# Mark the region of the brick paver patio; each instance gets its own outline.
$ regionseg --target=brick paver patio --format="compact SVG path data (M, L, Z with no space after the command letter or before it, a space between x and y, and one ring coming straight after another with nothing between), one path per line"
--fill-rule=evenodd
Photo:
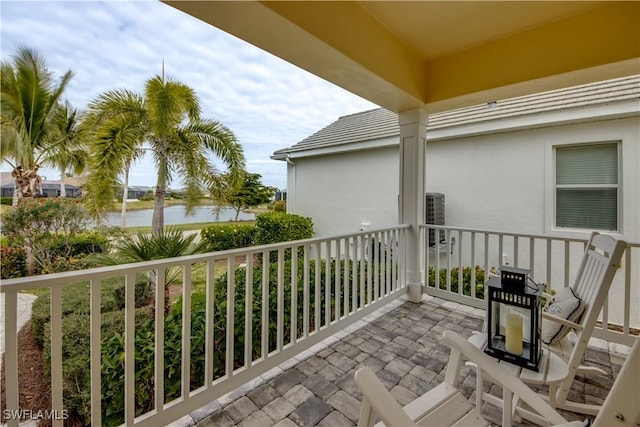
M402 405L407 404L442 381L450 349L440 341L443 330L452 330L466 336L481 329L483 311L430 297L419 304L398 300L345 330L250 383L172 424L173 426L258 427L275 426L280 427L309 426L330 427L353 426L357 423L362 395L354 381L354 371L363 366L369 366ZM573 386L572 400L590 403L602 403L612 383L612 377L580 376ZM589 348L584 363L597 366L615 376L621 367L622 359L606 351ZM464 366L461 374L464 378L462 388L467 396L472 396L475 389L475 371ZM494 406L486 404L483 409L485 417L496 425L500 425L501 413ZM564 412L565 418L572 420L586 418L581 415ZM500 395L499 387L494 386L490 392Z

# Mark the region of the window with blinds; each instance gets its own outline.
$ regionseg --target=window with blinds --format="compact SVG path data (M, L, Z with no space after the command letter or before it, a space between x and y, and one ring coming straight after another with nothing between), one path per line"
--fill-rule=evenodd
M618 231L619 192L618 142L555 147L555 210L556 227L565 228L573 228Z

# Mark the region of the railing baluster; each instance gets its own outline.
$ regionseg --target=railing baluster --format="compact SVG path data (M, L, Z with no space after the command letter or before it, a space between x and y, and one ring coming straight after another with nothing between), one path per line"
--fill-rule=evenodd
M326 257L325 268L325 319L325 327L328 327L331 323L331 283L331 248L332 244L331 241L326 241L325 244Z
M92 425L102 425L101 412L101 315L101 283L100 279L90 280L90 371L91 393L90 397L91 405L91 421Z
M227 294L226 327L226 338L225 373L227 377L233 376L234 360L235 356L234 351L234 338L235 298L235 264L233 255L227 258Z
M446 288L448 292L452 292L451 285L451 277L452 259L450 250L447 250L447 265L446 284ZM451 243L451 230L447 230L446 233L446 242Z
M547 239L546 262L546 276L547 292L551 292L551 278L552 266L551 262L552 256L552 241L549 239Z
M351 264L352 274L351 289L352 293L351 298L351 308L350 313L356 313L358 306L358 285L359 281L357 256L358 250L358 240L357 236L353 236L353 243L351 247L351 255L352 259Z
M269 280L269 261L270 251L266 250L262 253L262 262L263 266L262 273L262 294L261 339L261 356L264 361L268 358L269 340L269 331L268 327L269 323L269 289L270 285Z
M335 242L336 247L335 262L335 298L334 296L335 302L335 318L336 322L340 320L341 316L342 295L341 288L341 276L340 272L341 264L341 243L340 239L336 239Z
M252 348L253 338L252 322L253 316L253 254L246 254L245 291L245 347L244 351L245 361L244 363L246 368L252 367L253 362L253 346Z
M135 332L135 273L128 273L125 278L125 329L124 333L125 337L125 399L125 424L130 425L134 424L135 412ZM158 283L157 286L164 285ZM52 297L52 304L54 303Z
M485 284L487 280L488 280L490 271L489 260L489 243L490 235L487 233L483 233L484 239L484 262L485 280Z
M462 262L463 260L463 253L462 248L464 243L463 240L463 236L462 231L458 231L457 235L458 235L458 266L458 295L464 295L464 286L463 271L464 267Z
M384 231L385 239L385 277L386 283L385 292L385 296L390 294L393 290L393 281L391 273L392 261L392 244L389 231Z
M278 352L282 351L284 336L284 253L285 249L281 248L278 251L277 287L277 308L276 327L277 325L276 343Z
M187 399L190 393L190 377L191 341L191 290L192 264L186 264L182 266L183 270L182 299L183 306L182 309L182 349L181 347L182 361L181 371L182 393L183 399ZM233 272L227 276L233 277Z
M624 335L630 335L630 314L631 292L631 282L632 248L630 245L626 245L624 257L625 261L625 269L624 292L624 302L623 325L623 331Z
M305 245L303 249L304 258L303 261L304 268L303 285L303 337L306 338L309 336L309 319L310 315L309 311L310 295L309 289L310 285L309 268L309 246Z
M315 263L315 273L314 296L314 332L316 333L320 331L321 319L321 280L322 272L320 260L320 243L315 243L315 255L314 259Z
M5 326L5 333L4 337L5 343L5 381L6 389L5 393L6 399L6 409L10 411L18 411L19 405L18 357L17 330L17 292L12 290L5 293ZM8 426L13 427L17 427L20 423L18 417L10 417L7 421ZM54 366L52 365L51 371L54 372Z
M565 240L564 245L564 280L564 287L569 287L570 285L570 264L569 266L570 258L570 242Z
M400 283L398 271L398 267L399 261L398 263L399 249L400 251L398 236L396 230L391 230L392 240L392 274L394 287L394 291L397 291L400 287Z
M476 278L476 232L471 232L470 240L471 248L470 258L471 277L470 275L471 285L470 283L471 290L470 294L472 298L477 299Z
M365 286L366 278L366 274L364 268L365 264L364 253L364 239L362 235L357 237L358 243L358 254L356 258L359 268L359 295L357 308L360 309L365 307L366 293Z
M531 277L535 277L535 238L529 238L529 268L531 272Z
M206 299L205 326L205 376L204 374L206 388L210 388L214 379L214 366L213 362L215 335L214 321L215 317L215 306L214 302L215 294L215 258L206 261L206 287L205 291ZM156 341L158 338L158 316L156 313ZM156 353L156 364L161 363L162 359L158 362L158 356ZM246 266L249 269L249 259ZM247 269L247 275L250 273Z
M155 338L154 349L154 385L155 383L154 397L155 407L158 412L162 412L164 408L164 382L165 374L164 370L165 334L164 325L165 315L164 311L165 303L165 287L158 284L164 284L166 279L164 267L158 269L149 273L149 274L155 277L156 284L155 288L155 311L154 334Z
M373 289L373 267L374 263L373 256L373 249L372 245L373 239L370 234L367 234L366 241L366 245L365 252L367 267L367 300L368 304L373 304L374 300Z
M291 322L290 328L291 342L293 344L297 343L298 335L297 331L298 325L297 326L298 301L297 281L298 273L298 246L294 246L292 249L291 264L291 312L290 316Z
M351 284L350 275L350 239L348 236L345 240L345 251L343 271L344 277L343 276L344 288L344 308L343 312L345 317L348 317L350 314L350 306L349 308L350 300L350 288Z
M379 233L375 233L373 239L373 252L374 274L374 278L373 282L374 290L374 300L378 301L381 296L380 288L381 284L381 280L380 261L380 240Z

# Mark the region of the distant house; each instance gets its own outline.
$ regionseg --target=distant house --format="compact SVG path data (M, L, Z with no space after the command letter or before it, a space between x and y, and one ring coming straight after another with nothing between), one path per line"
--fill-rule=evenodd
M129 186L128 189L127 194L128 194L127 198L130 199L138 199L146 195L149 191L153 192L154 191L154 187L135 186ZM121 190L119 194L123 193L122 192Z
M41 186L41 197L60 197L60 182L50 182L44 181ZM13 197L15 187L13 182L0 185L0 197ZM65 184L66 196L72 198L78 198L82 196L82 191L80 188L70 184Z
M426 171L426 193L444 193L445 225L512 232L579 237L586 237L586 230L597 229L621 235L628 241L640 242L640 75L623 78L500 101L431 115L427 126ZM397 115L381 108L343 117L293 146L276 151L272 158L287 162L288 211L312 218L317 235L326 236L398 224L399 162L399 130Z

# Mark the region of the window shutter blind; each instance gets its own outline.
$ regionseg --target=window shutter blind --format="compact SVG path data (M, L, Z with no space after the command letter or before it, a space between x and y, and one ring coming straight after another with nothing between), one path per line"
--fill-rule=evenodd
M616 143L560 147L556 149L556 227L595 229L602 230L618 230L618 148Z
M617 149L617 144L606 144L590 145L571 147L559 147L556 151L556 185L562 185L610 184L618 184Z

